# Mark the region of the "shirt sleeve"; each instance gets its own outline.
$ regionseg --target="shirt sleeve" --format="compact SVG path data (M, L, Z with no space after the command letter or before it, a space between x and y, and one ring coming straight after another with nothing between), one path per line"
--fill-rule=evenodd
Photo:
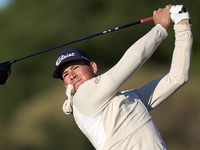
M138 95L149 111L156 107L157 106L170 96L182 86L189 81L189 77L191 61L192 53L192 48L193 38L191 29L192 25L176 25L174 26L175 34L175 46L172 58L171 66L168 73L163 76L156 79L145 85L139 89L138 89L131 91L134 92Z
M116 65L109 70L105 73L96 78L90 79L92 80L87 81L79 87L79 89L75 95L74 101L74 105L78 111L85 115L90 116L94 116L96 115L105 108L108 104L110 99L117 93L120 88L136 71L153 53L163 39L165 39L168 35L166 31L162 26L158 24L153 28L145 35L141 38L128 49Z

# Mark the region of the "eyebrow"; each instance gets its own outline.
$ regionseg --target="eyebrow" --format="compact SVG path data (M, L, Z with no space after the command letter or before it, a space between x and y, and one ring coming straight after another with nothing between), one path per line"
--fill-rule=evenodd
M68 72L67 70L63 72L62 75L62 76Z
M67 68L71 69L75 66L77 65L71 65L68 67L66 67L62 74L62 76L67 73L68 73L68 70L66 70Z
M67 67L66 67L62 73L61 76L62 74L62 78L64 74L68 73L68 70L65 69L72 67L74 65Z

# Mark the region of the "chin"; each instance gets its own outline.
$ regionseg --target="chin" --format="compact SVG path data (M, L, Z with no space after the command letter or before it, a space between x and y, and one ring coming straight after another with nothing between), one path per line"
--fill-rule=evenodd
M75 92L79 89L79 86L76 86L75 88L74 86Z

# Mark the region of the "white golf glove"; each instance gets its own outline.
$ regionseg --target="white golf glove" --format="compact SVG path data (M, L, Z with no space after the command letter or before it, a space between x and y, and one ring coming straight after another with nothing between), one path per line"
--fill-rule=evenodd
M170 12L171 20L176 24L177 24L182 20L186 19L190 19L190 16L186 8L182 5L174 5L170 8Z

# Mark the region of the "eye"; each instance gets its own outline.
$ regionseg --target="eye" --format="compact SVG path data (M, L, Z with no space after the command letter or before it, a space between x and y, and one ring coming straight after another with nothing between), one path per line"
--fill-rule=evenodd
M74 68L74 70L78 68L80 66L74 66L73 70Z
M63 74L63 80L67 75L68 77L68 73L64 73L66 74Z

